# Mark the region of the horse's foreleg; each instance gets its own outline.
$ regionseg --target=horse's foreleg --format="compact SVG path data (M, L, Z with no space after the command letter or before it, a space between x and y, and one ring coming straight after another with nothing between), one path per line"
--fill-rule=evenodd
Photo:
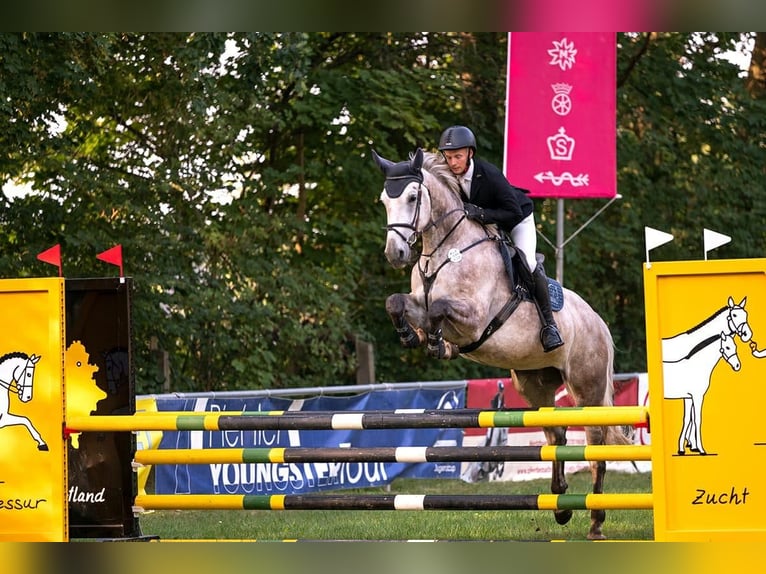
M40 434L34 427L28 418L20 415L14 415L7 412L4 416L0 417L0 427L20 425L26 427L31 436L38 444L38 450L45 451L49 450L48 446L45 442Z
M428 315L427 340L427 350L429 355L435 358L442 359L457 359L460 355L459 346L444 339L443 333L441 325L445 320L449 320L453 322L461 322L462 318L457 312L452 302L445 299L438 299L431 304Z
M441 328L439 328L434 331L429 331L427 338L427 349L429 356L439 359L455 359L459 357L460 353L458 346L445 340L443 337L443 333Z
M704 394L692 399L692 413L693 427L695 446L692 450L702 455L707 454L702 444L701 425L702 404L704 398Z
M692 402L690 398L683 398L683 419L681 431L679 437L678 452L679 456L685 454L687 444L691 451L695 449L693 426Z
M389 296L386 301L386 310L392 321L403 347L408 348L415 348L425 344L426 340L425 332L419 328L415 328L408 322L406 317L407 305L407 296L400 293Z

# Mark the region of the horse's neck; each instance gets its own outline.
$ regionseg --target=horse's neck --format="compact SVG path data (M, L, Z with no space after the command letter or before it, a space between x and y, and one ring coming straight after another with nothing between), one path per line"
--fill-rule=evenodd
M720 339L718 339L700 351L700 362L711 370L721 361L726 362L720 351Z
M690 376L693 372L706 373L711 372L718 362L723 359L720 350L720 339L717 339L691 353L670 362L681 363L688 367ZM695 349L689 348L686 353L690 353Z
M21 374L23 374L23 368L25 363L17 361L16 359L11 359L11 360L3 363L0 367L0 386L7 388L15 381L18 382L18 376L21 368Z
M662 360L673 362L683 359L698 344L713 336L720 335L721 332L730 333L728 322L728 312L724 310L696 328L681 333L672 337L662 339Z
M480 227L465 219L465 215L461 202L447 198L439 198L436 202L432 196L431 217L428 230L423 233L423 254L433 253L439 251L447 252L453 248L463 249L485 235ZM448 190L442 193L450 193Z
M722 333L731 334L731 330L728 324L728 313L724 310L705 323L693 329L678 335L672 339L684 340L693 343L698 343L710 337Z

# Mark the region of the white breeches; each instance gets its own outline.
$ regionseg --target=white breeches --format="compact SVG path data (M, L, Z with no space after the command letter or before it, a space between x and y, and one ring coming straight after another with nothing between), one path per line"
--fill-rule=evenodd
M536 229L534 219L534 214L530 214L512 229L510 236L515 246L519 248L524 254L530 271L534 272L537 264L536 262L537 240Z

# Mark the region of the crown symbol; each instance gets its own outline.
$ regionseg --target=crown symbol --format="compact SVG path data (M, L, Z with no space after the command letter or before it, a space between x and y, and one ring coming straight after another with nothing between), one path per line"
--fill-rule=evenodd
M572 85L565 83L555 83L551 85L551 87L555 94L564 94L568 95L571 91L573 87Z
M571 161L575 145L575 140L567 135L564 127L560 127L557 134L547 138L547 144L550 154L551 160Z

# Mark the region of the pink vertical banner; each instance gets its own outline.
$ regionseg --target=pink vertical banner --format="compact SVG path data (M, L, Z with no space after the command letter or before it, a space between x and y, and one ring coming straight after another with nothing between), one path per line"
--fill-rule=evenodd
M506 113L505 175L512 184L529 190L532 197L573 198L613 198L616 194L616 33L513 32L509 35Z

